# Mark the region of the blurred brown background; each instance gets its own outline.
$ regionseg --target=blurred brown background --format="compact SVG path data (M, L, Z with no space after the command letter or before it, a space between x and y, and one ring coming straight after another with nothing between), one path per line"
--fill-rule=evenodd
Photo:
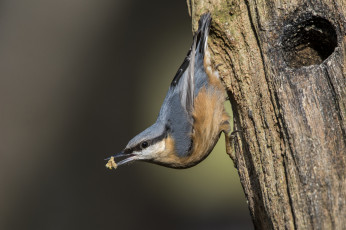
M2 0L0 7L0 229L185 229L252 229L252 224L237 174L232 162L225 153L224 142L219 143L214 152L203 162L195 167L185 170L175 170L140 162L112 171L106 170L103 159L124 147L129 139L154 122L170 82L189 48L192 39L190 22L185 1L131 0L64 0L56 1L34 0Z

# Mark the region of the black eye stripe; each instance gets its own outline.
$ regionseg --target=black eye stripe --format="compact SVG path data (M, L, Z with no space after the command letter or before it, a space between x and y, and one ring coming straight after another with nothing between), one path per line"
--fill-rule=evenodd
M130 154L134 151L133 150L132 148L128 148L123 151L125 154Z

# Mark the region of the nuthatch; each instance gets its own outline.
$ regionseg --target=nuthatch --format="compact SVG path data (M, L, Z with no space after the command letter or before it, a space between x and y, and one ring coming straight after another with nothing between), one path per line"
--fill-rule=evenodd
M213 70L208 49L207 43L211 18L210 13L203 14L199 21L199 27L193 38L193 43L184 60L173 80L161 108L156 122L151 126L136 136L131 140L123 151L111 157L107 166L110 168L130 162L135 161L145 161L173 168L187 168L195 165L207 157L214 147L220 136L221 132L226 133L226 141L228 138L228 134L230 130L229 117L224 108L225 94L224 88L219 78L218 72ZM113 158L124 158L116 164Z

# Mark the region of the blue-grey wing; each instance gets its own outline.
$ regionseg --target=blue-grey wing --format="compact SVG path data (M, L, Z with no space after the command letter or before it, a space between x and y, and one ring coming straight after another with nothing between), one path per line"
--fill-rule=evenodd
M175 142L175 150L179 156L186 156L190 151L192 144L190 139L193 126L193 119L192 115L194 103L194 100L202 86L207 84L208 80L203 64L204 54L206 48L210 22L211 20L209 13L202 16L199 23L199 28L194 37L192 45L186 57L177 72L171 84L159 114L158 123L167 125L170 130L170 135L172 135Z
M198 30L194 36L192 45L187 55L182 64L178 70L171 84L171 87L177 87L180 95L181 105L189 115L193 110L194 97L199 89L194 86L200 86L202 82L207 80L203 64L205 50L206 50L210 24L211 20L210 13L208 13L201 16Z

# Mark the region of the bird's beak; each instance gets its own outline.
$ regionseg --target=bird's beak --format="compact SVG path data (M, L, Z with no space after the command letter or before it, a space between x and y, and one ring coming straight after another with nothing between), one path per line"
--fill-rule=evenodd
M116 154L111 156L111 157L106 158L105 160L109 160L113 157L114 158L118 158L126 156L127 155L123 152L118 152L120 153L116 153Z
M138 156L134 154L125 154L124 152L120 152L110 157L105 159L106 160L108 160L108 162L106 166L111 169L111 168L115 168L120 165L122 165L124 164L138 159ZM117 159L115 158L121 159L123 160L121 160L116 163L115 163L114 159Z

